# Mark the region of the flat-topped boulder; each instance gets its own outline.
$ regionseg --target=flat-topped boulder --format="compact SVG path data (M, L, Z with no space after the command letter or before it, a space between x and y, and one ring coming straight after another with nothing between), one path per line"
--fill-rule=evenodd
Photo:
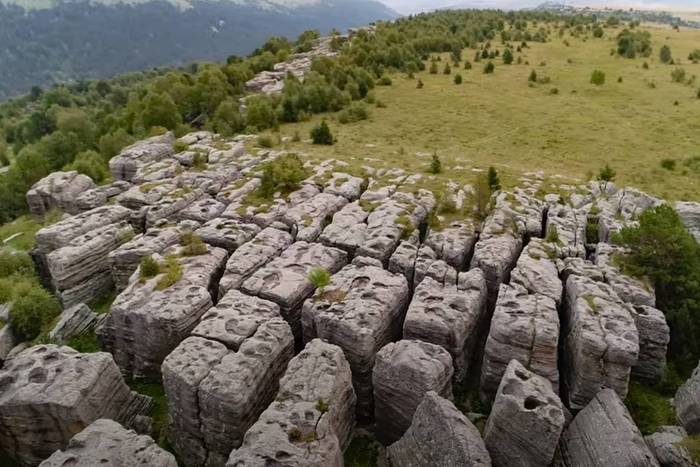
M528 370L516 360L511 360L500 383L484 432L484 441L495 466L512 467L546 466L551 464L565 423L564 407L548 380Z
M117 467L143 465L151 467L177 467L177 463L173 455L158 446L150 436L140 435L131 430L127 430L115 421L107 419L99 419L92 423L72 438L65 449L54 452L50 457L41 463L39 467L93 467L98 465L106 467Z
M661 467L696 467L698 464L694 462L688 449L681 444L688 436L687 432L681 427L677 426L661 426L652 434L644 437L645 442L658 461Z
M511 283L519 285L523 287L530 293L543 295L548 297L555 301L558 306L562 301L563 287L562 282L559 277L559 272L556 263L552 260L553 252L552 246L539 239L532 239L523 250L516 264L515 268L511 273Z
M487 293L485 279L480 269L474 269L468 272L459 274L459 279L456 285L443 285L430 278L425 278L416 289L406 315L403 328L403 339L420 340L439 345L446 349L452 357L455 368L455 377L458 382L465 377L474 346L477 340L476 333L485 313Z
M116 198L117 196L131 188L131 183L124 181L116 181L108 185L100 186L84 191L75 198L75 208L80 211L87 211L105 205Z
M325 184L322 192L343 197L350 201L358 200L363 190L364 181L362 178L339 172L333 172L330 179Z
M327 193L320 193L307 201L291 208L282 216L282 222L297 230L296 239L299 241L315 241L319 236L329 222L333 215L349 202L344 197Z
M588 209L584 208L576 209L567 204L556 204L548 206L547 217L546 238L553 249L557 257L561 258L572 257L586 258L586 253L585 247L586 241L586 229L588 221Z
M651 383L660 382L665 372L667 351L670 340L670 330L663 312L655 308L646 306L634 306L630 310L636 325L639 337L639 354L637 363L632 367L632 376L637 379Z
M428 235L425 242L436 254L438 258L443 260L449 265L459 271L463 270L470 256L477 239L477 234L473 225L471 222L452 222L448 226L441 230L431 230Z
M315 287L308 277L310 272L315 268L323 268L332 274L340 270L347 263L347 254L341 250L316 243L309 243L300 241L293 244L245 280L240 288L243 292L272 301L280 305L283 316L289 323L298 339L301 339L301 306L304 300L313 294Z
M257 225L224 218L215 218L205 223L195 231L195 234L201 238L207 244L227 250L230 254L238 248L255 237L262 230Z
M197 334L204 337L191 337L185 340L164 360L162 369L164 386L169 402L169 411L171 423L170 438L182 458L191 466L224 465L231 450L240 446L245 433L274 398L277 392L278 383L293 355L294 339L288 324L279 317L273 317L254 327L249 325L239 329L234 322L230 322L231 337L222 336L222 327L203 327ZM251 335L240 340L240 336L252 331ZM233 346L226 346L227 342L234 342Z
M376 354L383 346L400 337L402 319L409 302L409 290L405 279L402 275L393 274L381 268L381 264L376 259L374 264L362 264L363 257L358 257L354 262L332 276L331 283L304 303L302 311L302 323L304 340L308 342L318 337L342 348L351 367L353 382L358 400L357 408L359 417L365 419L372 418L372 371Z
M276 400L263 412L258 420L248 431L240 448L232 451L226 467L242 467L246 466L264 467L270 463L298 467L342 467L342 451L348 443L354 424L355 404L356 400L351 380L351 370L341 348L316 338L307 344L303 351L291 360L284 376L281 380Z
M548 380L557 391L559 387L558 352L558 345L560 330L559 318L555 302L551 298L537 294L528 294L525 289L517 285L502 284L491 323L485 348L481 372L480 391L483 400L493 400L503 376L511 360L517 360L531 371Z
M26 194L26 198L27 204L31 213L37 216L42 216L49 211L53 209L57 209L63 212L74 214L80 211L76 204L76 198L83 193L94 188L95 184L91 178L75 171L63 172L54 172L35 183Z
M386 446L399 440L410 426L416 410L428 391L433 391L442 397L452 400L452 388L453 364L449 353L442 347L422 341L410 340L402 340L385 346L377 353L372 375L377 440Z
M65 309L60 315L58 321L49 332L48 335L52 342L58 344L64 344L72 338L80 335L93 329L102 318L92 311L87 305L81 303L72 307Z
M24 465L36 465L57 450L66 448L71 438L97 419L109 418L129 425L136 416L150 410L150 398L133 393L125 383L110 354L106 353L82 354L70 348L53 345L38 345L27 349L8 360L0 371L0 444L5 452Z
M203 191L197 188L193 189L186 186L184 187L178 187L166 193L156 202L146 208L145 213L145 224L147 228L151 228L162 220L167 220L176 221L181 219L178 215L179 212L185 209L204 196Z
M564 337L566 367L565 381L567 388L569 405L573 410L582 408L603 388L610 388L615 390L621 398L626 397L631 369L637 363L639 352L639 335L628 305L622 303L608 284L594 281L586 276L570 275L566 281L565 292L564 319L568 325Z
M394 252L389 259L388 270L394 273L401 274L407 279L410 288L414 290L414 280L415 268L419 247L420 247L418 239L410 237L410 239L401 241Z
M193 220L201 223L205 223L217 218L222 214L226 206L218 201L207 195L205 195L195 201L177 213L174 217L178 220Z
M102 340L105 346L114 356L115 360L124 373L136 378L157 378L160 374L160 365L165 357L192 331L206 311L213 305L218 279L227 257L226 250L207 246L203 254L192 256L185 255L186 247L175 246L158 255L151 256L160 266L158 274L151 278L141 276L141 267L134 273L127 287L116 299L101 331Z
M689 434L694 435L700 434L700 365L693 371L690 378L678 389L673 402L676 410L677 417L681 425L686 429Z
M693 235L696 240L700 243L700 203L688 202L679 202L676 203L675 208L689 232Z
M478 429L454 405L451 401L441 397L434 391L428 391L414 413L411 425L400 439L388 447L387 452L390 465L398 467L460 466L481 467L490 467L492 463Z
M367 225L365 222L369 214L357 201L346 205L339 211L334 214L331 222L323 231L320 236L319 241L324 244L342 249L348 253L350 257L354 256L356 249L364 242L366 233Z
M443 260L438 258L438 256L433 249L425 244L418 248L415 259L412 283L414 288L422 282L424 278L429 277L441 284L449 286L457 284L458 275L458 271Z
M122 150L119 155L112 158L109 162L109 166L112 177L116 180L122 180L131 181L140 167L148 163L161 160L174 154L173 146L175 139L171 132L161 136L157 136L140 141Z
M289 233L275 228L268 227L259 232L253 239L243 244L232 253L227 262L224 273L219 284L219 296L225 295L228 291L238 288L256 271L270 262L279 255L293 243L293 238ZM204 238L210 237L204 232Z
M603 389L578 413L563 434L560 446L563 465L567 467L602 467L617 466L640 467L659 467L659 463L645 442L643 437L617 393L611 389Z
M599 266L604 275L604 279L613 289L620 299L633 305L654 307L656 302L655 292L649 281L636 278L623 274L615 263L614 258L614 254L625 254L624 250L606 243L601 243L596 244L595 255L595 264Z
M284 221L286 215L290 209L308 202L321 192L315 186L308 184L304 184L297 190L285 196L277 196L268 201L258 202L251 204L244 198L232 201L227 207L222 216L223 217L254 223L263 228L280 223L284 226L289 226Z
M488 286L490 303L494 303L497 296L500 284L506 281L510 278L510 272L515 265L522 249L522 241L520 237L515 237L508 233L504 233L503 235L483 237L476 243L473 257L471 263L471 268L479 268L484 272Z

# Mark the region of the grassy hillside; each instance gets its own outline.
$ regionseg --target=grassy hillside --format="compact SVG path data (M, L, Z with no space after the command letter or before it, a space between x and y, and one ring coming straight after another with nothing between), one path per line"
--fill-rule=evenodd
M347 159L356 164L368 163L364 158L378 159L369 165L381 164L426 173L431 158L415 156L417 152L437 152L446 171L438 178L471 181L474 169L484 169L493 164L512 181L522 172L543 170L547 175L573 181L586 180L608 162L617 172L619 181L669 199L700 200L700 148L698 144L700 105L697 82L693 85L673 83L670 74L677 66L685 69L687 78L700 74L700 66L687 60L688 54L700 44L700 31L654 27L644 27L652 33L654 52L649 58L626 59L609 53L616 45L612 37L620 30L606 29L606 36L600 39L555 38L549 43L531 43L522 53L523 64L504 65L500 57L493 60L496 66L494 75L482 73L486 60L473 64L475 50L465 49L461 55L474 65L471 71L452 66L452 75L442 74L450 54L443 55L438 74L418 73L410 80L403 74L393 74L393 86L377 86L373 93L387 108L372 107L370 120L341 125L331 116L329 122L338 141L331 149L294 142L290 147L318 159L332 157ZM281 132L289 137L298 131L304 139L311 127L327 116L320 115L308 122L282 126ZM665 44L669 45L674 57L680 58L681 65L660 64L657 51ZM606 72L606 83L598 87L589 83L594 68ZM552 82L529 86L528 77L533 69L540 78L547 76ZM664 158L676 161L673 171L661 167ZM463 75L463 84L457 85L453 82L455 73ZM417 79L423 80L424 88L417 89ZM493 47L503 50L495 41ZM645 61L650 69L642 68Z

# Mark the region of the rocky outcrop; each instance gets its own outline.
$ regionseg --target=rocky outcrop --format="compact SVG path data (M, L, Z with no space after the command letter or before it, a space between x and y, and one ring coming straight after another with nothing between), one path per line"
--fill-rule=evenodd
M558 258L574 257L586 258L586 253L585 247L586 239L586 230L588 219L588 208L576 209L567 204L556 204L548 206L547 215L547 224L546 239Z
M454 285L457 283L458 273L456 269L449 265L443 260L438 258L438 256L433 249L426 245L421 245L418 249L416 254L412 281L413 287L417 287L422 282L424 278L429 277L443 285Z
M409 286L412 290L415 288L413 283L418 252L420 246L418 236L413 236L407 240L401 241L397 248L391 256L389 262L387 270L397 274L402 274L407 279ZM428 248L431 252L433 250Z
M700 243L700 203L686 202L676 202L675 208L689 232L693 235L697 242Z
M93 467L98 465L106 467L117 467L142 465L152 467L177 467L177 463L173 455L159 447L151 437L138 434L134 431L125 429L118 423L112 420L100 419L92 423L79 433L74 436L63 451L57 451L39 465L42 467Z
M428 391L416 410L410 426L401 439L389 446L387 450L388 457L391 465L397 467L467 466L474 467L490 467L492 463L478 429L448 400L441 397L434 391Z
M624 250L605 243L597 243L595 251L595 264L600 267L604 275L604 279L613 289L621 300L632 305L654 307L656 301L655 292L650 284L646 281L631 277L622 273L613 260L615 254L623 254Z
M65 448L72 437L99 418L109 418L128 425L139 415L150 409L150 398L138 395L130 391L110 355L106 353L81 354L70 348L53 345L39 345L27 349L6 362L4 368L0 369L0 444L5 452L24 465L36 465L57 450Z
M304 303L302 314L303 335L306 342L316 338L320 338L343 349L352 370L352 378L358 400L358 418L369 419L373 416L372 395L372 369L375 364L375 355L383 346L400 337L402 319L409 301L409 292L405 277L383 270L376 259L374 264L362 264L363 257L358 257L355 261L333 276L330 284Z
M227 256L225 250L209 247L207 253L196 256L182 256L182 247L172 247L161 255L153 255L154 259L161 264L161 271L155 277L141 279L140 267L132 277L128 286L116 299L112 305L110 313L101 331L103 344L114 356L116 362L124 373L136 378L157 378L160 374L160 366L163 360L195 327L204 313L213 305L213 299L216 295L216 285Z
M691 377L678 389L673 402L676 410L676 414L679 421L689 434L694 435L700 434L700 364L694 371Z
M366 233L367 225L365 222L369 214L362 207L357 201L344 206L342 209L333 215L332 222L325 228L320 236L319 241L323 244L341 249L347 252L350 257L353 257L357 248L364 242Z
M131 188L131 184L124 181L116 181L108 185L99 186L80 193L75 199L75 206L78 211L87 211L104 205L113 200L119 195Z
M564 336L566 379L569 406L574 409L583 408L603 388L610 388L615 390L621 398L626 397L631 369L637 362L639 351L639 338L635 323L627 305L621 302L609 285L595 281L586 276L570 275L566 281L565 292L564 319L567 327Z
M224 464L231 450L241 445L244 434L275 397L280 379L293 355L293 336L288 324L280 318L273 317L253 329L237 329L235 322L229 321L232 326L231 338L222 337L222 327L201 327L197 333L203 337L191 337L182 342L165 360L162 367L164 387L168 397L170 418L172 425L170 432L171 441L188 466L219 466ZM228 307L234 303L217 306L220 312L236 313ZM252 336L243 339L239 338L252 330ZM228 347L223 342L234 342L234 346ZM242 342L236 347L235 342Z
M630 310L635 322L639 338L639 354L637 363L632 367L632 376L637 379L651 383L658 382L663 376L665 371L667 348L670 341L670 331L663 312L652 307L644 306L635 306Z
M240 287L244 281L260 268L267 264L277 257L292 244L294 238L288 233L271 227L264 229L250 241L240 246L228 259L224 273L219 285L219 296L223 296L229 291Z
M548 380L557 391L559 387L558 354L558 346L560 327L558 314L555 302L551 298L537 294L528 294L521 286L502 284L493 316L486 344L481 372L480 391L483 400L492 400L497 390L508 365L515 359L532 372Z
M468 222L453 222L445 228L439 231L431 230L426 239L425 243L436 253L438 258L443 260L449 265L459 271L463 270L470 256L477 239L477 235L473 225Z
M693 461L688 449L680 444L688 437L687 433L683 428L676 426L662 426L654 433L644 438L647 445L651 451L655 456L661 467L696 467L698 464Z
M460 273L457 285L443 285L430 278L424 279L416 289L405 318L403 329L403 339L420 340L441 346L449 352L453 360L456 380L460 381L465 377L474 346L477 340L476 332L479 324L483 319L485 311L487 290L483 273L477 268L465 273Z
M399 440L410 426L414 413L428 391L433 391L445 398L452 400L452 385L453 367L452 360L448 352L440 346L421 341L402 340L385 346L377 353L372 375L377 440L386 446Z
M523 250L517 262L516 267L511 274L511 283L520 285L526 289L530 294L539 294L551 298L558 306L561 302L563 291L563 287L556 264L551 258L553 255L553 247L539 239L533 239L529 243Z
M564 467L602 467L617 466L640 467L658 467L659 463L647 446L639 430L632 420L622 401L616 392L611 389L604 389L598 393L576 416L562 435L561 446L561 454Z
M215 219L221 215L225 209L226 206L218 201L207 195L205 195L190 204L178 212L174 217L177 220L193 220L201 223L205 223Z
M276 400L263 412L258 420L248 431L240 448L231 452L226 467L263 466L273 464L298 467L342 467L342 451L348 441L354 425L355 397L351 381L351 369L340 348L316 338L307 344L304 350L289 363L286 375L282 378Z
M504 233L501 235L487 235L485 231L481 236L475 247L474 254L471 263L471 268L479 268L484 272L487 283L489 294L489 299L491 303L495 303L500 284L506 281L510 278L510 272L515 265L522 248L522 241L520 237L509 233Z
M291 208L282 217L282 222L288 225L296 231L296 240L311 242L317 239L335 213L347 204L347 199L341 196L325 193L320 193L307 201Z
M283 317L289 322L298 341L301 341L301 306L304 300L313 294L315 287L308 277L310 272L315 268L322 268L332 274L341 269L347 261L347 254L341 250L316 243L309 243L301 241L295 243L260 269L253 273L241 286L242 291L274 302L280 305Z
M551 464L565 423L564 409L560 400L548 380L528 370L516 360L512 360L507 367L499 386L492 409L486 424L484 440L494 466L513 467L519 466L526 467L546 466Z
M72 214L77 214L80 210L76 204L76 198L83 193L94 188L95 185L91 178L75 171L67 172L54 172L35 183L26 194L26 198L27 204L31 213L37 216L42 216L50 210L55 209Z
M65 343L70 339L94 328L100 319L100 317L84 304L79 304L63 311L59 317L58 321L51 330L48 335L52 342L59 344Z
M216 247L225 249L229 254L232 253L241 246L255 237L261 230L257 225L244 223L234 220L222 218L216 218L206 223L196 230L195 234L208 244Z
M156 136L136 143L122 150L120 154L112 158L109 162L110 171L114 180L122 180L131 181L136 174L139 168L149 163L162 160L174 154L173 145L175 140L171 132L161 136Z

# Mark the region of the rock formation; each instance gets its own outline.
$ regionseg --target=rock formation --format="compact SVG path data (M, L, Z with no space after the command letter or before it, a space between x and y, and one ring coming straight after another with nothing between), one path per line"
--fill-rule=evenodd
M678 390L674 399L674 404L679 422L686 430L689 434L694 435L700 434L700 364L694 371L692 375Z
M37 216L42 216L52 209L57 209L63 212L74 214L78 213L80 210L76 204L76 198L83 193L94 188L95 184L90 177L80 174L74 170L69 172L54 172L35 183L27 193L26 198L27 204L31 213Z

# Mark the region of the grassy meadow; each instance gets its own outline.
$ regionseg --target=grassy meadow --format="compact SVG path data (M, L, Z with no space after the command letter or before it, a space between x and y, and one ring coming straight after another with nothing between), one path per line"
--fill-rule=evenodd
M281 125L281 136L300 134L302 141L286 144L289 148L315 160L335 158L349 162L352 166L399 167L415 173L425 172L424 182L431 187L449 180L459 183L472 183L475 173L493 165L498 169L505 185L512 184L522 172L540 171L563 182L586 181L607 163L616 170L618 183L634 186L670 200L700 200L700 117L699 78L692 84L672 83L671 72L678 66L685 68L687 79L700 74L700 64L691 64L687 54L700 47L700 30L682 29L678 32L666 27L644 26L653 36L653 53L647 58L626 59L610 53L616 46L615 38L622 28L606 28L604 38L558 36L555 31L549 43L532 43L508 66L497 56L495 74L485 74L482 69L488 60L474 63L475 50L465 49L462 56L473 64L471 71L452 66L452 75L443 74L444 64L450 61L448 54L442 55L438 74L418 73L413 80L401 74L392 75L393 86L376 86L373 94L384 106L371 105L369 120L342 125L337 120L337 115L314 116L309 122ZM333 147L313 146L306 141L310 128L326 118L338 142ZM443 173L436 177L427 174L431 157L415 153L434 153L442 159ZM681 65L661 64L658 50L665 44L670 46L674 59L680 59ZM601 87L589 83L594 69L605 71L607 81ZM529 85L528 78L533 69L539 78L548 77L551 82ZM663 159L675 160L673 169L660 166ZM456 72L463 76L463 85L453 84ZM500 41L494 40L491 47L503 51ZM425 84L421 90L417 88L418 78ZM521 54L522 64L516 63Z

